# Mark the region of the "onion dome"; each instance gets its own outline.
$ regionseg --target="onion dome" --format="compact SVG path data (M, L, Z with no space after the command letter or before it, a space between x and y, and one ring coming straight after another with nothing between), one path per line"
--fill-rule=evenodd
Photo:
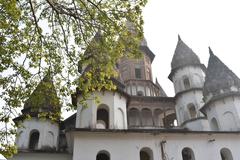
M209 48L210 57L209 59L204 86L203 91L204 99L206 100L209 95L212 98L216 98L222 95L226 95L226 94L239 92L240 86L240 79L223 63L218 57L214 55L210 47Z

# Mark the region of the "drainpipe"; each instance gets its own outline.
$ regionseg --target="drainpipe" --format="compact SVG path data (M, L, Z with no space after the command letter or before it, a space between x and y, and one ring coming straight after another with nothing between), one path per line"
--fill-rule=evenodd
M164 149L164 144L167 142L164 140L160 142L161 152L162 160L167 160Z

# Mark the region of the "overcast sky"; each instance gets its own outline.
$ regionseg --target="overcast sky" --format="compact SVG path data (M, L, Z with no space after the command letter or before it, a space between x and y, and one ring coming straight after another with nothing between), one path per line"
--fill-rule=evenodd
M167 78L171 70L170 66L172 58L177 42L177 36L179 33L182 39L199 57L202 63L203 63L207 66L209 56L208 51L208 46L210 46L215 54L231 69L240 77L240 0L149 0L144 10L144 17L145 23L144 28L145 36L147 40L149 48L153 51L156 56L152 65L154 77L157 77L159 82L169 97L174 95L173 85L169 79Z

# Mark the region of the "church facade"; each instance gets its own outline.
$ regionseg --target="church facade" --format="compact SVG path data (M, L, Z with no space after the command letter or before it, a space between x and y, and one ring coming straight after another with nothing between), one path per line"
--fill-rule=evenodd
M31 114L33 118L25 121L22 116L15 119L15 122L23 121L23 127L18 129L19 136L17 138L16 143L20 152L11 159L17 160L36 160L40 159L77 160L185 160L236 160L240 159L239 145L240 145L240 79L209 49L210 55L209 62L207 67L201 63L197 55L178 36L178 41L171 64L171 71L168 78L172 81L175 91L175 97L168 97L157 80L153 82L151 65L155 56L153 52L149 49L145 40L142 41L140 48L143 53L143 57L139 59L135 59L123 58L118 62L117 69L119 73L119 78L113 80L118 89L115 91L108 91L94 92L91 97L87 100L88 107L83 107L79 102L82 96L76 92L72 99L73 105L77 106L76 114L74 114L62 122L58 121L53 122L49 120L41 121L36 114L43 111L53 112L59 109L56 104L46 97L40 111L36 111L32 110L31 102L27 102L24 107L21 114ZM50 84L54 87L53 83L49 78L44 78L33 93L38 96L40 86L44 87L44 84ZM100 104L95 103L94 96L100 97Z

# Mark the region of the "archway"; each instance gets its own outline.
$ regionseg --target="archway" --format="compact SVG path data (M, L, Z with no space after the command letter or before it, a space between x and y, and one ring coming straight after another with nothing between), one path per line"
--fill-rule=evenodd
M106 151L102 151L98 152L97 157L96 155L96 160L110 160L110 153Z
M101 129L108 129L109 127L109 110L108 106L104 105L100 105L97 110L97 124L96 128Z
M223 148L220 150L221 158L223 160L233 160L232 154L230 150L227 148Z
M30 132L29 148L29 149L34 150L38 149L38 145L39 139L40 134L38 130L34 130Z
M154 112L154 123L156 127L163 127L164 126L163 121L164 114L162 110L160 109L155 109Z
M153 153L151 149L149 148L142 148L140 151L140 160L153 160Z
M216 118L212 118L210 124L212 131L219 131L219 128Z
M184 148L182 151L182 156L183 160L195 160L195 157L193 152L192 149L188 148Z
M142 126L153 126L153 119L151 110L147 108L143 108L145 109L142 109L141 113L142 117L141 115L142 121Z
M138 126L140 126L141 122L140 124L140 111L139 110L135 108L131 108L129 111L129 118L128 116L129 122L129 126L133 127Z

